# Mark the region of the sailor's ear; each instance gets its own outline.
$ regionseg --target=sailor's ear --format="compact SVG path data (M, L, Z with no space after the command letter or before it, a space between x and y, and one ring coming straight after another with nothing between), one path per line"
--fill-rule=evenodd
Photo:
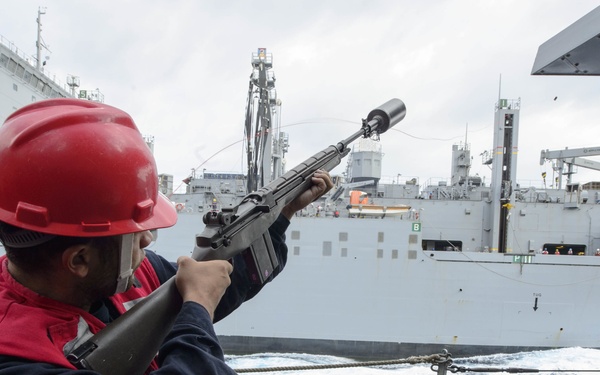
M67 248L62 255L62 264L64 268L74 275L82 278L86 277L90 269L90 265L93 255L93 249L88 245L83 245L74 245Z

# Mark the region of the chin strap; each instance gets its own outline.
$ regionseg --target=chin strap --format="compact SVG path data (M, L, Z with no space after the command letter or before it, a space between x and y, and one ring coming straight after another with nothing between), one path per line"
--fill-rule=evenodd
M134 235L133 233L129 234L125 234L121 236L121 244L119 254L119 262L120 266L119 271L119 275L117 281L117 286L115 294L121 293L126 291L131 277L133 273L132 264L132 258Z

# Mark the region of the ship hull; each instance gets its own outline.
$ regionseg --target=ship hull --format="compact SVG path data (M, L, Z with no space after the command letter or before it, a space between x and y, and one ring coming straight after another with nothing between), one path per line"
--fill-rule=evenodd
M595 315L600 307L600 257L543 255L538 252L507 253L423 250L424 238L433 236L432 230L421 232L423 222L412 217L377 219L319 217L296 217L287 232L288 261L284 272L255 297L214 327L227 353L282 352L298 352L375 359L434 353L446 348L454 355L462 356L575 346L600 348L600 331ZM180 215L180 221L170 234L160 233L158 242L175 243L173 237L178 237L182 245L192 243L191 233L200 232L199 215ZM523 231L523 237L512 239L521 241L538 231ZM471 234L455 233L453 238L466 240ZM452 229L452 221L447 221L447 230Z
M358 341L314 339L274 338L239 336L219 336L219 340L227 355L244 355L254 353L301 353L317 355L329 355L368 361L389 360L414 356L424 356L441 353L446 350L455 357L464 357L505 353L515 353L554 349L550 347L514 346L473 345L408 343L401 343L370 341Z

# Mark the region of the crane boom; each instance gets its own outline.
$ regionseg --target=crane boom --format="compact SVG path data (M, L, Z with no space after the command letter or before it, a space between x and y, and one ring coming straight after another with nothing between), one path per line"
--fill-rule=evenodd
M563 159L576 157L587 156L595 156L600 155L600 146L598 147L591 147L574 149L570 149L566 148L563 150L555 150L551 151L547 150L542 150L540 158L540 165L544 164L546 160L557 159Z
M595 161L584 158L581 156L595 156L600 155L600 147L588 147L584 148L570 149L566 148L563 150L542 150L540 157L540 165L544 164L546 160L557 160L557 164L556 169L559 174L559 183L558 188L561 188L562 180L562 175L567 175L567 183L571 183L571 176L575 173L573 170L573 165L595 170L600 170L600 163ZM568 170L564 171L565 164Z

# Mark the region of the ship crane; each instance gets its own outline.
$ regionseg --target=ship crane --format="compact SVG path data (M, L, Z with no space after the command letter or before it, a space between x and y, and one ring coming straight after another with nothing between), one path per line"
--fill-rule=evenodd
M275 86L275 75L271 69L273 64L272 54L267 52L266 48L259 48L257 52L252 54L252 73L250 77L246 111L245 126L246 147L248 176L247 183L247 192L255 191L283 174L284 170L283 158L288 148L288 135L280 131L280 110L281 102L277 97Z
M546 160L556 160L556 169L559 173L558 180L558 188L561 188L563 174L567 176L567 184L570 184L572 175L576 173L573 169L574 166L578 166L586 168L600 171L600 162L598 162L581 157L584 156L595 156L600 155L600 147L587 147L589 148L568 149L551 151L542 149L540 159L540 165L544 164Z

